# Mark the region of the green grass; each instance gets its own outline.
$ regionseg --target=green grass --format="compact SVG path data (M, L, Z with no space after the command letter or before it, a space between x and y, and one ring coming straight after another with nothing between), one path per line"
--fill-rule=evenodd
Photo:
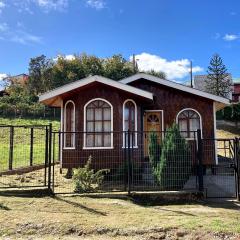
M63 196L57 195L53 198L47 197L34 197L21 195L21 193L15 195L10 193L9 196L0 196L0 229L0 237L11 237L24 238L53 239L92 239L142 239L146 240L153 239L229 239L234 233L237 240L240 232L240 216L239 207L236 202L216 203L197 203L177 205L179 204L152 206L145 206L137 204L131 201L131 198L118 194L106 196L95 195L75 196ZM180 235L184 237L176 237Z
M13 168L25 167L30 165L30 141L31 137L30 132L30 128L16 127L14 130L14 139L13 144L14 148L13 153ZM44 127L40 128L34 129L33 152L33 164L43 164L45 160L45 136L46 132ZM10 127L0 127L0 172L3 171L8 170L9 161L10 139ZM51 121L53 128L54 131L58 131L60 125L60 121L54 121L38 119L16 119L0 118L0 125L28 126L35 125L48 125Z

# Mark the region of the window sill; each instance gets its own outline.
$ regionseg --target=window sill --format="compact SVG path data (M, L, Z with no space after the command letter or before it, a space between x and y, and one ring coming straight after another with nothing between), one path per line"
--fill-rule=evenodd
M132 146L134 147L129 147L129 149L133 149L131 148L136 149L139 147L137 146ZM124 149L128 149L127 145L126 147L124 146L123 146L121 147Z
M63 150L76 150L76 147L63 147Z
M110 149L114 149L114 147L112 146L110 147L83 147L83 150L99 150Z

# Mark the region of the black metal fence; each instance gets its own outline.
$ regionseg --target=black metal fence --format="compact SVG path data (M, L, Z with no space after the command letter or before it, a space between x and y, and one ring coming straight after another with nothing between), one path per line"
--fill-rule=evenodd
M239 160L240 152L239 139L202 139L200 131L191 133L191 139L183 139L184 133L160 132L115 132L90 134L86 132L53 132L51 126L0 126L0 188L45 187L55 193L125 191L129 192L136 191L184 191L191 190L204 192L207 197L239 197L239 175L240 171Z
M49 135L50 127L45 125L20 126L6 125L1 125L0 128L0 188L19 187L46 186L47 182L48 182L47 175L48 170L47 169L49 150L48 152L49 139Z
M96 135L91 139L87 138L87 132L53 132L52 138L53 144L53 151L52 184L55 193L68 193L90 191L148 191L195 190L199 188L198 184L197 133L193 131L192 139L186 140L180 136L177 136L165 131L166 132L114 132L108 133L105 137L105 147L101 147L97 146L93 147L93 138L99 146L104 138L103 133L93 133ZM77 186L87 180L83 176L88 174L85 166L89 159L91 161L90 167L95 175L99 170L103 172L101 183L93 181L90 188L80 189ZM74 138L74 145L66 147L67 136ZM55 151L60 151L56 159ZM62 145L62 149L58 148Z

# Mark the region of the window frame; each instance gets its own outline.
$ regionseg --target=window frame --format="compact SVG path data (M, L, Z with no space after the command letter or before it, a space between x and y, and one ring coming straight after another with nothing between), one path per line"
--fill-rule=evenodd
M84 134L83 145L83 149L101 149L111 149L115 148L113 146L113 107L111 103L105 99L101 98L96 98L89 100L84 106ZM110 119L111 125L110 123L111 127L110 134L111 134L110 138L111 143L109 147L103 147L105 146L97 147L90 147L86 146L86 140L87 134L86 136L87 130L87 106L93 102L95 101L102 101L106 103L110 106L110 111L111 121Z
M123 120L123 144L122 148L128 148L125 143L125 137L124 132L126 132L125 127L125 107L127 103L127 102L131 102L133 103L135 108L134 113L135 121L134 126L135 130L134 128L135 134L135 143L133 147L134 148L138 148L137 135L137 131L138 127L137 124L138 122L137 115L138 117L137 112L137 105L135 101L131 99L126 99L123 104L122 112Z
M63 131L64 137L64 144L63 149L73 150L76 149L76 143L75 145L76 141L75 135L76 125L76 120L75 105L74 101L70 100L69 100L65 103L64 108L64 117L63 115L64 121ZM66 144L66 126L67 114L65 113L67 113L66 109L67 111L67 106L69 103L73 104L73 133L74 131L73 136L73 146L71 147L67 147Z
M180 114L185 111L192 111L194 112L199 116L200 126L201 138L202 136L202 119L201 115L196 109L190 108L185 108L180 111L178 113L176 117L176 122L178 125L179 127L179 119L178 119ZM188 140L194 140L194 138L190 137L188 137L184 139ZM195 138L197 137L196 135Z

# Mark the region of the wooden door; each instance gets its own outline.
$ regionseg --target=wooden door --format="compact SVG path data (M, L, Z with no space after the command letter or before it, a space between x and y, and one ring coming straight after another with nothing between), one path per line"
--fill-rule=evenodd
M144 155L145 157L148 156L148 149L150 136L151 132L156 132L158 136L159 141L161 141L162 137L162 117L162 111L153 111L149 112L145 112L144 119Z

